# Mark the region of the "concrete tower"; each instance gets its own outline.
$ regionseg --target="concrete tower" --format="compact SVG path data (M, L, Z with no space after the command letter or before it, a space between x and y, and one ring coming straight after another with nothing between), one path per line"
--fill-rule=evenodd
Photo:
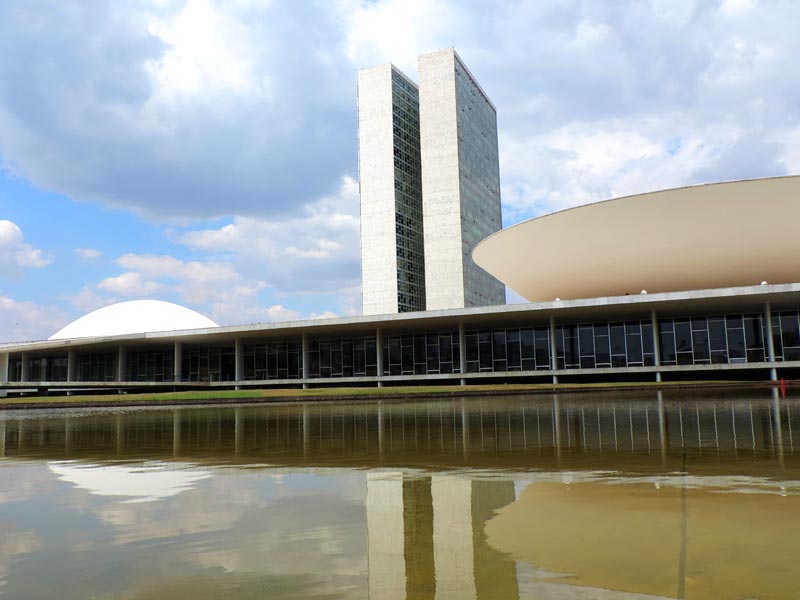
M422 200L419 131L419 103L417 86L391 64L358 71L359 176L360 188L362 284L362 313L368 315L425 310L425 290Z
M478 242L501 228L497 132L495 108L452 48L419 57L420 88L391 64L358 71L359 169L361 218L362 314L367 315L500 304L505 302L505 287L474 263L470 254Z
M471 253L477 242L502 228L499 183L499 167L496 109L453 48L420 56L419 61L420 137L422 176L425 260L426 309L430 310L501 304L505 302L504 285L473 263Z

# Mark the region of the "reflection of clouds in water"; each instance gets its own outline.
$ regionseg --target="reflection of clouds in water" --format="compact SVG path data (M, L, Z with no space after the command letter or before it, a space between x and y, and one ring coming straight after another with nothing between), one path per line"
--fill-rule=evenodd
M288 493L275 498L265 507L243 507L238 513L237 522L193 544L191 554L183 554L189 562L207 569L223 569L227 572L248 573L268 572L276 574L295 575L318 572L341 582L345 587L363 579L366 572L364 516L363 497L356 501L332 491L312 495L296 489L296 477L287 476L284 481ZM211 508L226 505L223 497L207 498ZM329 480L336 488L341 483ZM363 490L363 478L359 477L360 486Z
M38 551L42 548L42 543L40 537L32 531L17 531L12 523L0 520L0 593L5 586L7 578L9 574L12 561L18 556Z
M287 542L304 542L308 541L317 546L322 554L331 555L342 554L343 547L334 530L329 527L318 527L294 534L290 534L287 538Z
M146 557L129 559L128 568L150 573L145 579L157 587L168 584L170 576L159 577L148 561L166 550L177 571L188 573L221 572L242 578L283 576L309 579L313 573L324 573L327 583L340 590L357 589L366 572L363 523L363 474L336 470L336 477L321 476L324 470L314 473L270 472L266 470L222 468L210 467L205 473L208 480L178 496L166 497L160 502L122 502L97 498L88 509L104 523L110 543L132 558L144 549ZM51 463L50 470L60 476Z
M70 483L93 494L103 496L121 496L130 498L125 503L153 502L175 496L194 487L199 482L211 476L208 471L189 469L191 465L184 463L145 462L134 466L127 464L100 465L79 463L74 461L49 461L48 468L61 480Z

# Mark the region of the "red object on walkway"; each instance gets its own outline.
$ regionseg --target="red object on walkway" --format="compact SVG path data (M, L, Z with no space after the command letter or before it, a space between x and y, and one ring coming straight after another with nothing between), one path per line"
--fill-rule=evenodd
M781 378L780 383L781 394L784 399L786 395L786 387L784 378Z

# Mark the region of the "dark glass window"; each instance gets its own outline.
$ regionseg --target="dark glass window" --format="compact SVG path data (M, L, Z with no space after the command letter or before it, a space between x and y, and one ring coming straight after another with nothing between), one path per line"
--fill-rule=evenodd
M506 335L505 331L502 330L498 331L493 331L493 352L494 360L502 360L506 358Z
M610 331L611 353L613 355L626 355L625 344L625 334L624 325L620 323L616 324L611 324Z
M800 346L800 331L798 327L798 319L796 314L792 314L786 315L782 314L780 320L783 342L783 348Z
M660 333L659 335L660 363L666 365L672 365L676 364L676 355L674 339L674 334L670 328L670 332Z
M744 337L744 331L740 328L727 328L728 346L728 351L729 359L733 362L741 362L742 360L746 360Z
M710 360L710 355L707 330L703 329L704 330L697 330L693 331L693 350L695 362Z
M691 352L692 348L691 328L689 320L682 320L680 321L676 320L674 324L675 330L675 340L676 350L678 353L685 352Z
M627 347L627 356L628 366L632 366L641 365L643 361L641 339L641 335L636 333L630 333L626 335Z
M580 325L578 329L580 352L581 357L594 356L594 330L592 325Z
M534 332L530 329L524 329L520 331L521 355L523 359L530 359L534 358Z
M709 332L710 348L712 352L719 351L727 351L727 343L724 319L709 319L708 324Z
M598 327L594 329L596 334L594 339L596 363L598 367L603 366L610 366L611 357L609 336L606 334L598 334L602 329ZM607 325L604 329L606 333L608 331Z
M743 321L745 336L746 347L749 349L759 349L763 351L764 347L763 340L763 335L761 319L759 315L745 317Z

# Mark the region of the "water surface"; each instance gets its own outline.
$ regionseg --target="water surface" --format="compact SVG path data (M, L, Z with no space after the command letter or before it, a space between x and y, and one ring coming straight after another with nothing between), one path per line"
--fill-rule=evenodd
M255 598L488 599L797 598L800 585L800 461L795 451L800 400L780 398L768 391L676 392L665 393L590 394L339 404L100 410L21 411L0 413L0 596L11 598Z

